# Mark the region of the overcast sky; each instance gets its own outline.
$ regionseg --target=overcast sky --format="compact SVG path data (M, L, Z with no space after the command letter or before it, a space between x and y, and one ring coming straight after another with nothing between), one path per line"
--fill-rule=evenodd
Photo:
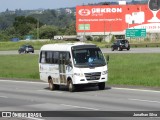
M68 7L75 7L77 5L81 5L91 3L105 2L112 1L110 0L0 0L0 12L4 11L8 8L10 10L20 9L25 10L40 9L38 8L51 9L61 8ZM117 0L112 0L113 1L119 1ZM132 1L130 0L125 0L128 1Z

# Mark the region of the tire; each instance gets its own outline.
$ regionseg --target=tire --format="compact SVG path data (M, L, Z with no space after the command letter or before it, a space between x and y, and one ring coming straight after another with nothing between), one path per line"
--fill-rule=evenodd
M22 52L18 51L19 54L22 54L20 53Z
M51 91L55 90L55 86L52 81L53 80L49 80L49 88Z
M69 80L68 83L68 88L70 92L74 92L75 90L75 86L73 84L72 80Z
M114 49L115 48L111 47L111 51L114 51Z
M99 90L104 90L105 88L105 82L100 83L98 84Z

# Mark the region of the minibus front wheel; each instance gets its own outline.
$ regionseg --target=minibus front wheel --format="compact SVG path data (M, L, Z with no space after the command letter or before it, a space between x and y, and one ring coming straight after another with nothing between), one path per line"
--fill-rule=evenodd
M73 80L69 80L68 83L68 88L70 92L74 92L75 90L75 86L72 81Z

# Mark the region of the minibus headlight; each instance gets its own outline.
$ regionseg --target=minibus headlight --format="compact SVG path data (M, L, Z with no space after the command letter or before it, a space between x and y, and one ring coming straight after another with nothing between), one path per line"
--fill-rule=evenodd
M78 76L83 77L83 74L81 73L74 73L75 76Z
M102 75L104 75L108 73L107 69L106 71L104 71L103 70Z

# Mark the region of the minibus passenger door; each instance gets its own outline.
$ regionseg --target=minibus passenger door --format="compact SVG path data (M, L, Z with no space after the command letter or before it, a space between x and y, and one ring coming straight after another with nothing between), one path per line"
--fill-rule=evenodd
M60 52L59 57L60 57L59 60L59 67L60 79L60 83L67 83L66 80L66 69L65 65L66 57L66 53L64 52Z

